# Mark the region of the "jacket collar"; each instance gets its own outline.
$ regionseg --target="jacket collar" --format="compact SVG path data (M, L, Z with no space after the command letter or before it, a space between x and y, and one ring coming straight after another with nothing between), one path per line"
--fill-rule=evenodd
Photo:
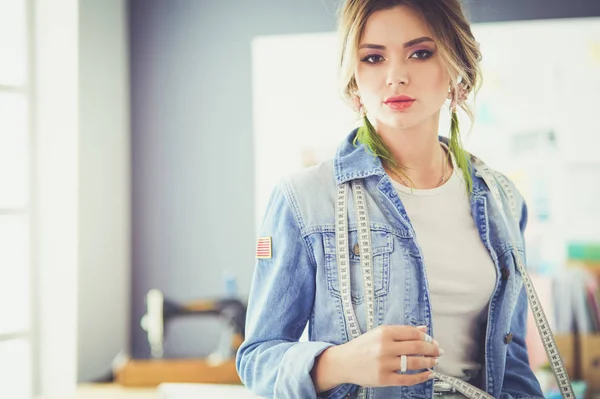
M365 178L371 176L379 176L384 177L386 173L379 158L375 156L361 143L357 142L356 147L353 142L359 129L357 128L350 133L338 148L334 160L334 172L337 185L359 178ZM480 168L487 167L484 163L477 158L471 155L469 161L473 183L473 194L478 195L484 192L489 191L479 172ZM449 139L445 137L439 136L439 140L448 145Z

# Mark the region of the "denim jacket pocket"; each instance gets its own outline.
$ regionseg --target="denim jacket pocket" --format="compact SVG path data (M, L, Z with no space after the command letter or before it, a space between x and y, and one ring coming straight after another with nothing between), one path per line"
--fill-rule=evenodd
M387 231L371 228L373 278L376 298L386 296L389 291L390 263L390 255L393 250L393 234ZM350 230L349 235L349 246L348 251L350 259L350 271L352 302L355 304L359 304L365 301L364 294L365 290L362 271L360 261L360 256L357 251L358 235L356 230ZM332 232L323 233L323 238L328 291L333 296L339 298L340 294L339 290L338 267L336 260L336 255L335 234Z

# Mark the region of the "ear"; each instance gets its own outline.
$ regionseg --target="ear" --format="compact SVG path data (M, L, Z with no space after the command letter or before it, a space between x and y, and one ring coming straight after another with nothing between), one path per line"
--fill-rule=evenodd
M360 113L362 108L362 103L359 96L354 96L352 99L352 108L355 112Z
M459 83L456 87L452 88L450 88L450 90L448 94L448 99L452 100L451 107L451 108L462 105L467 99L468 95L467 91L462 83Z

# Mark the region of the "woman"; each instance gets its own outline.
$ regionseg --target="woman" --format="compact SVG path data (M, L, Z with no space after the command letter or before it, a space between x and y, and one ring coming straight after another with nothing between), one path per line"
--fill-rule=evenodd
M237 366L241 379L251 390L264 397L291 398L329 397L430 398L433 392L451 395L454 391L435 379L447 374L500 398L544 397L530 367L524 340L528 301L515 259L523 254L523 233L527 214L524 202L511 183L503 180L512 195L502 197L506 209L515 209L508 223L503 223L501 204L496 202L481 173L485 166L461 148L456 115L457 106L469 111L464 99L478 86L480 52L458 0L347 0L341 8L339 28L343 39L341 67L346 96L363 117L364 125L350 134L331 161L284 179L273 191L263 223L247 316L246 338L237 355ZM438 137L439 115L447 98L452 115L451 140ZM308 322L310 342L297 342Z

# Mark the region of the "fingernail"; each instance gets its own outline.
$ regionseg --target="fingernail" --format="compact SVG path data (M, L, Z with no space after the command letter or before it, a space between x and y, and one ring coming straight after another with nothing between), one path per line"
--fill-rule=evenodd
M443 349L439 349L439 356L442 356L444 354L444 350Z
M428 377L428 381L429 380L433 379L435 375L433 374L435 373L431 373Z
M415 328L422 330L427 331L427 326L419 326Z
M434 340L432 341L433 343L434 344L439 347L439 345L438 341Z
M439 363L439 358L435 358L435 365L438 365Z

